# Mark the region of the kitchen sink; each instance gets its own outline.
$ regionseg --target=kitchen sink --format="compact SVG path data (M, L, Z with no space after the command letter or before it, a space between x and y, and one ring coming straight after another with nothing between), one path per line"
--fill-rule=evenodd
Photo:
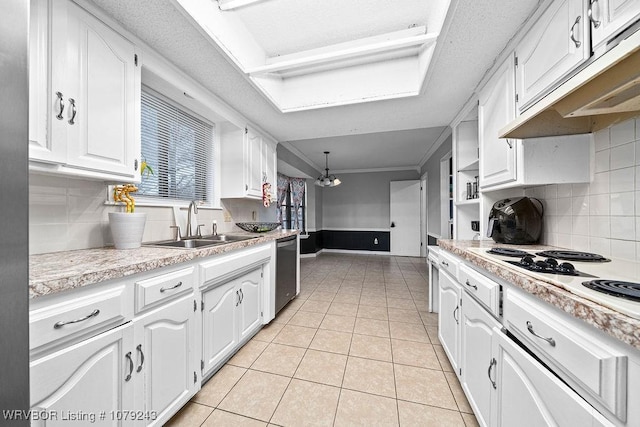
M217 235L214 235L203 237L203 239L220 242L226 242L230 243L232 242L248 240L253 239L258 237L256 236L246 236L230 235L221 234Z
M252 236L219 235L212 235L201 238L185 239L177 241L173 240L156 242L145 244L145 246L188 249L200 248L231 243L238 241L247 240L257 238Z

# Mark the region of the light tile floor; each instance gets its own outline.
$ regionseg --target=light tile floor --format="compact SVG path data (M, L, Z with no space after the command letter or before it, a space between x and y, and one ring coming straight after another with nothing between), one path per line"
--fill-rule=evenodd
M174 426L307 426L477 426L477 422L437 338L437 314L427 313L427 266L424 259L370 255L321 254L316 258L301 259L301 293L204 385L201 390L167 425Z

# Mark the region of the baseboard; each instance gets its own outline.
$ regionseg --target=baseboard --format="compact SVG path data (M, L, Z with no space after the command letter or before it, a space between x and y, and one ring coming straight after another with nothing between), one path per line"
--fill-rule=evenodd
M378 251L357 250L339 249L326 249L326 248L316 253L318 254L322 252L323 253L331 253L352 254L373 255L388 256L392 256L390 252Z

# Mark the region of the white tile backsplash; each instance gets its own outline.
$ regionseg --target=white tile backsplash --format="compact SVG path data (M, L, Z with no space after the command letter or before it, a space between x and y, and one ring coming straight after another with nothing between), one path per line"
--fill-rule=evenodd
M595 149L595 171L593 181L589 184L570 184L539 186L526 189L525 194L534 197L543 197L545 205L545 226L543 243L580 250L595 252L607 256L630 260L640 261L640 118L637 118L594 133Z
M29 193L29 249L32 254L101 247L112 245L112 240L108 220L108 213L121 210L120 207L105 205L106 193L106 184L98 181L73 179L35 174L30 174ZM275 221L275 204L270 208L263 208L261 201L241 200L223 200L222 205L224 210L200 209L196 218L197 224L205 224L204 230L210 234L213 221L217 221L219 232L239 231L234 222L252 221L255 212L255 220ZM173 209L169 207L159 207L137 206L135 212L146 213L147 217L143 238L144 242L172 239L175 232L169 227L175 224ZM231 220L226 222L224 212L229 212ZM179 222L184 222L187 215L180 215ZM179 212L184 213L184 209Z

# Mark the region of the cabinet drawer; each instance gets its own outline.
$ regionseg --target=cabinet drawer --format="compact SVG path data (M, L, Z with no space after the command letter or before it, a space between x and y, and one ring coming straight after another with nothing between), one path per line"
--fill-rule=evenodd
M504 314L505 324L510 331L525 343L525 345L552 367L560 376L573 386L581 388L622 420L626 419L627 369L627 356L613 349L589 330L587 326L583 329L556 314L532 297L512 289L507 289L504 305Z
M110 286L106 289L101 289L88 291L82 290L77 293L61 294L48 303L36 302L32 305L37 307L30 310L30 350L34 350L49 344L54 345L62 344L81 337L86 338L128 321L133 315L131 287L122 282L116 286Z
M195 267L189 267L183 269L159 275L146 279L135 282L136 296L136 313L163 303L176 297L192 291L195 282L194 277Z
M457 280L458 278L458 271L460 262L459 258L447 251L441 249L439 255L439 265L438 263L439 268L445 270Z
M499 316L499 307L500 285L494 281L464 264L460 266L459 273L459 279L462 286L468 293L476 298L480 302L486 306L495 316Z

